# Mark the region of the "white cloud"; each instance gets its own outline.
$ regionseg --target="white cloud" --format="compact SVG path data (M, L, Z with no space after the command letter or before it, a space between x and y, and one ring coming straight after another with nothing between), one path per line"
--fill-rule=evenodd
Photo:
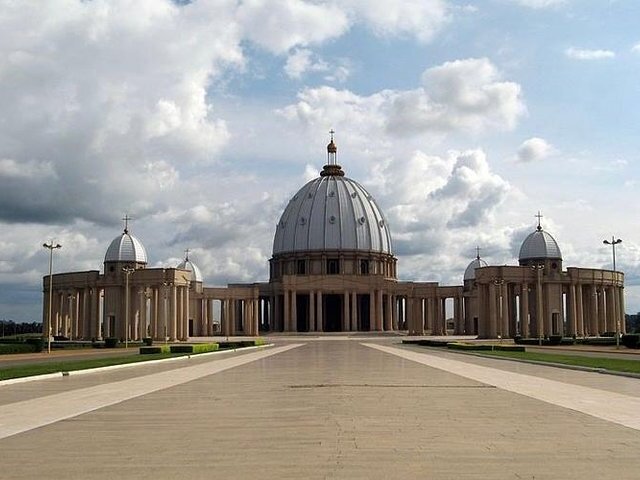
M612 50L594 49L582 49L571 47L565 50L565 55L569 58L580 60L595 60L613 58L617 55Z
M5 158L0 179L0 218L29 221L81 218L103 222L107 211L159 208L170 198L156 188L160 183L165 189L175 183L176 173L185 163L209 162L230 138L225 122L216 116L206 90L212 79L231 66L241 66L243 61L238 32L231 8L212 9L210 2L198 2L183 6L158 1L130 2L125 0L84 2L56 0L42 4L9 4L0 20L0 82L0 125L0 158ZM151 176L149 166L162 167ZM13 162L20 165L19 169L12 168ZM45 173L49 181L41 183Z
M510 0L511 2L527 7L537 9L541 9L560 6L566 3L566 0Z
M367 24L379 35L410 35L422 42L426 42L432 39L450 19L448 2L441 0L389 0L382 2L375 0L343 0L342 4L356 16L362 19Z
M487 58L452 61L426 70L422 77L422 86L416 89L403 91L383 90L368 96L361 96L347 90L339 90L326 86L304 90L298 94L299 102L280 110L286 117L315 127L330 125L355 125L364 137L375 138L384 132L399 136L460 131L480 132L489 129L512 129L526 110L521 97L521 89L517 83L501 81L501 74Z
M636 44L631 48L631 52L636 53L640 53L640 42Z
M313 52L307 49L300 48L293 51L288 57L284 68L285 72L290 78L299 79L306 73L310 71L315 72L324 72L329 70L329 65L321 59L313 59Z
M545 159L555 152L555 148L544 139L537 137L533 137L526 140L518 147L517 156L518 161L523 163L534 162Z
M339 37L347 31L350 25L349 19L343 10L334 5L309 3L299 0L283 0L276 2L264 0L244 0L237 11L237 19L245 36L256 44L276 54L281 54L296 46L306 46L312 44L318 44L330 39Z

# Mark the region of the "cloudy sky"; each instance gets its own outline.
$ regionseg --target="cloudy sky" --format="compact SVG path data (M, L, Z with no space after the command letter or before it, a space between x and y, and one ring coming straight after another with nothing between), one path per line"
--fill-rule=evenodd
M515 264L521 240L536 227L535 212L543 211L543 227L557 238L567 266L611 268L611 250L601 243L604 238L621 237L617 264L627 275L627 311L640 311L640 228L636 207L640 185L640 3L636 0L199 0L49 0L45 2L0 0L0 317L20 321L41 320L41 281L48 268L48 252L40 245L51 238L64 246L55 253L54 271L101 269L108 243L121 232L124 212L132 216L131 230L146 246L151 266L176 266L187 247L209 285L266 280L275 226L288 199L323 167L329 130L335 128L339 159L348 175L364 184L379 202L390 222L401 278L458 284L478 244L489 264Z

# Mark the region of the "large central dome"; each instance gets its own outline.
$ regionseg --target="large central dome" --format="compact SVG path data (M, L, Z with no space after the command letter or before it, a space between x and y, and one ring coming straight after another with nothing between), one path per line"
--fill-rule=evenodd
M345 176L343 170L335 161L336 147L332 140L328 147L329 161L318 178L312 180L303 186L293 197L285 209L277 225L273 246L273 254L328 250L377 252L392 255L391 235L388 224L381 210L371 195L357 182Z

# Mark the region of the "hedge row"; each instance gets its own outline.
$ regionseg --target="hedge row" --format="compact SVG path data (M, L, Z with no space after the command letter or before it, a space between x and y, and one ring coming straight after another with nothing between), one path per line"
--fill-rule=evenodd
M170 349L168 345L158 345L156 346L144 346L140 347L140 349L139 353L142 354L153 354L166 353L170 353Z
M216 343L208 343L206 344L181 344L167 345L145 346L140 347L139 354L179 353L197 354L217 351L220 346Z
M446 344L448 349L456 350L479 351L507 351L524 352L526 347L518 345L475 344L471 343L455 342L450 342Z

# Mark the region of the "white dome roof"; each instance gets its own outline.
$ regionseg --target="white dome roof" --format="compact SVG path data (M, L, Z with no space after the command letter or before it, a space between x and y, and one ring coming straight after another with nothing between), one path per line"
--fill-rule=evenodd
M122 234L114 239L109 246L105 255L105 262L128 262L147 263L147 254L145 249L141 242L135 237L129 234L126 229Z
M557 243L553 237L548 233L544 231L539 227L525 239L520 249L519 256L519 261L535 259L551 259L562 260L561 252Z
M321 176L307 183L294 195L285 209L277 225L273 246L273 254L315 250L354 250L379 252L392 255L391 235L388 224L382 212L370 194L357 182L346 177L338 165L326 165Z
M465 270L464 275L464 281L471 280L475 280L475 269L488 266L487 262L482 259L477 257L469 264Z
M201 282L203 281L201 273L199 268L191 261L187 258L180 263L177 267L178 269L187 270L191 272L190 281L195 282Z

